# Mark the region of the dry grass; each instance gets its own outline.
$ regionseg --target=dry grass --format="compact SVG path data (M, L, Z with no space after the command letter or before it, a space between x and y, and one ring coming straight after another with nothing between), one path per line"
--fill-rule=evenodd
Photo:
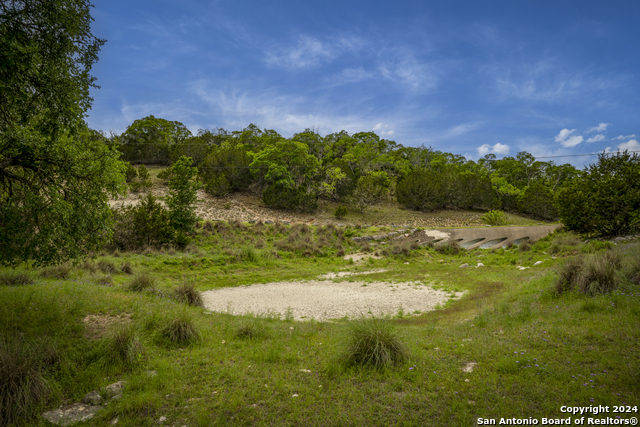
M189 305L194 306L203 306L203 301L201 293L197 290L193 284L183 283L174 290L174 292L178 300Z
M128 289L132 291L139 292L149 289L150 290L155 288L155 279L146 273L142 273L137 275L131 280L127 286Z

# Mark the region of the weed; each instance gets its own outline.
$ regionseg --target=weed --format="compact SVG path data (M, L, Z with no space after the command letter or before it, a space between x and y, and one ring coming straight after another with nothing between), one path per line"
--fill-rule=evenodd
M117 269L115 265L112 261L104 260L99 260L97 263L97 268L106 274L112 274L117 272Z
M260 260L260 255L258 251L257 251L252 247L244 247L242 250L242 260L247 261L245 262L258 263Z
M144 353L144 348L139 338L134 329L130 326L125 327L121 326L117 326L103 343L101 350L103 361L109 363L122 364L126 366L132 366L139 362L142 358Z
M255 319L250 320L252 321L243 321L237 328L235 332L235 337L242 339L254 339L259 337L263 335L263 331L258 325Z
M44 402L51 392L49 384L45 377L45 373L42 368L42 362L38 345L28 345L18 340L7 341L0 336L0 425L11 425L31 415L33 409Z
M94 273L97 271L97 267L96 266L92 261L86 260L78 267L90 273Z
M129 274L129 275L133 274L133 270L131 266L130 262L126 261L128 262L123 263L120 268L121 272L125 274Z
M576 283L582 269L584 261L583 257L579 256L570 258L560 269L558 273L558 278L556 282L556 291L559 293L573 289L575 283Z
M399 338L391 322L387 319L363 316L359 319L348 323L343 338L345 347L341 358L347 366L351 365L381 369L404 362L408 356L408 351Z
M341 245L337 247L336 257L344 257L345 255L345 251L344 249Z
M216 230L212 221L207 220L204 224L202 229L208 232L213 232Z
M193 284L184 283L174 290L174 291L178 300L189 305L194 306L203 306L203 301L201 293L197 290Z
M184 311L177 316L169 320L165 320L165 324L160 329L160 337L171 345L178 345L189 344L200 339L200 333L192 318Z
M441 244L436 245L435 248L436 251L442 254L449 255L457 255L461 250L461 248L457 241L450 240L446 242Z
M558 293L571 289L575 289L587 294L592 295L599 293L608 293L617 288L619 284L620 280L618 272L622 267L622 254L618 251L613 250L609 251L596 253L587 257L583 257L579 256L568 260L559 272L556 284L556 289Z
M519 252L525 252L530 250L532 246L529 240L525 240L518 245L517 244Z
M46 278L61 279L59 280L65 279L68 277L72 267L68 264L63 264L53 267L47 268L40 272L40 276Z
M113 285L113 280L111 276L109 275L105 275L100 277L95 281L100 285L110 286Z
M28 274L24 272L5 272L0 274L0 284L8 286L12 286L29 285L34 283L33 278Z
M155 288L155 279L146 273L142 273L137 275L131 280L127 286L128 290L139 292L143 291L147 289L151 289Z

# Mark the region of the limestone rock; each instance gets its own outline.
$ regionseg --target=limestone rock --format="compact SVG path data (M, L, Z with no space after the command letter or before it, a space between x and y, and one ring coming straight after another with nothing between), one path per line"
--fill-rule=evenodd
M88 405L81 403L76 403L66 407L45 412L41 415L48 421L59 426L70 426L79 422L86 421L94 417L96 413L102 409L102 406L92 405Z
M533 264L535 266L542 264L542 261L538 261Z
M81 402L85 404L95 405L99 405L103 403L104 401L103 397L100 395L99 391L96 390L88 393L84 396Z
M465 263L461 265L460 264L460 268L466 268L470 266L466 263Z
M109 385L105 387L105 393L108 398L113 398L117 395L121 394L124 388L127 383L126 381L119 381L117 382Z

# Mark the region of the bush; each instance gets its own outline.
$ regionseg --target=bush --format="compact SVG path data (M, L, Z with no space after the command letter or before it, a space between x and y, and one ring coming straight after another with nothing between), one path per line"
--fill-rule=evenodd
M369 206L377 204L383 200L388 191L390 184L390 180L386 172L382 171L378 171L374 172L371 172L359 178L356 184L356 188L349 198L359 211L362 212Z
M132 166L129 162L126 162L126 169L125 173L126 181L127 183L131 183L132 181L138 177L138 172L136 168Z
M8 341L0 336L0 425L10 425L31 416L33 409L43 403L50 394L51 389L46 379L46 374L43 368L42 349L37 345L28 345L17 340Z
M65 279L68 277L72 267L68 264L63 264L61 265L47 268L40 272L40 276L46 278L61 279L59 280Z
M162 180L164 184L167 184L168 182L172 177L172 169L170 168L166 168L159 172L157 176L160 180Z
M197 168L190 166L193 162L191 158L182 155L179 160L174 163L171 168L172 177L169 183L169 194L166 200L169 211L170 225L177 231L188 233L193 231L197 218L195 211L195 204L197 201L197 191L201 184L195 179L198 172Z
M118 249L123 250L141 249L147 246L158 247L174 241L175 231L171 226L169 212L161 205L156 197L149 193L137 206L127 206L114 211L114 215L115 221L112 242Z
M194 306L203 306L203 301L201 293L195 288L195 285L191 284L183 283L174 290L175 294L178 300L189 305Z
M502 225L506 223L504 216L504 212L496 210L491 210L486 213L481 217L482 221L487 224L495 226Z
M268 206L275 209L295 211L306 213L311 213L317 211L317 196L307 192L305 188L301 186L296 188L288 188L275 184L271 184L262 193L263 202Z
M561 221L568 229L593 235L608 236L631 234L640 230L640 154L630 154L627 151L613 155L600 154L597 163L585 167L584 173L571 184L557 192L555 202Z
M137 275L131 280L127 286L128 289L132 291L139 292L149 289L155 289L155 279L145 273Z
M120 268L120 269L122 273L130 275L133 274L133 270L131 266L130 262L124 262Z
M28 274L24 272L5 272L0 274L0 284L8 286L12 286L29 285L34 283L33 278Z
M348 210L346 206L340 205L335 209L334 216L338 219L340 220L344 218L348 214Z
M404 362L408 356L408 351L399 338L391 322L384 319L373 317L367 318L363 317L347 324L343 339L345 347L341 358L347 366L351 365L381 369Z
M212 178L206 182L204 189L207 193L215 197L223 197L230 193L232 189L231 185L224 174L221 174Z
M180 345L192 343L200 339L200 332L190 316L185 311L175 318L165 321L165 325L160 328L160 337L168 343L174 345Z
M458 242L451 240L447 241L447 242L435 245L434 248L439 253L447 255L456 255L462 250Z

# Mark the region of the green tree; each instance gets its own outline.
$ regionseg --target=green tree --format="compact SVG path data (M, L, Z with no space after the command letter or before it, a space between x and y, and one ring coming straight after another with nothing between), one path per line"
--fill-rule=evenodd
M123 250L141 249L147 246L153 247L157 247L174 242L176 232L170 224L170 215L168 210L162 206L156 197L150 193L139 202L141 203L136 206L131 206L123 207L114 211L115 222L114 231L112 242L118 249Z
M191 166L193 162L191 158L183 156L171 166L172 173L169 183L169 194L166 201L170 214L170 224L176 231L184 233L192 232L197 221L196 211L197 191L201 184L195 179L198 173L197 168Z
M396 191L398 202L409 209L423 211L432 211L442 209L446 203L446 199L443 186L440 183L436 172L424 170L415 170L406 175L397 185Z
M359 178L355 190L351 196L351 201L361 213L368 207L374 205L382 201L387 193L391 182L386 172L381 171L367 173Z
M100 248L110 237L112 220L108 199L124 192L124 165L118 160L119 154L100 133L88 129L83 119L92 102L89 88L97 88L94 77L90 75L92 65L97 61L100 48L105 43L91 34L90 2L81 0L16 0L0 1L0 263L8 265L31 259L38 265L58 263Z
M151 115L134 121L119 138L120 149L123 155L123 159L135 163L170 165L172 152L177 146L185 143L187 139L192 137L191 132L187 129L185 125L177 121L171 121Z
M623 235L640 231L640 155L626 151L615 155L599 154L597 162L586 167L583 174L571 183L557 192L555 200L559 215L563 224L569 229L584 233L605 236Z

